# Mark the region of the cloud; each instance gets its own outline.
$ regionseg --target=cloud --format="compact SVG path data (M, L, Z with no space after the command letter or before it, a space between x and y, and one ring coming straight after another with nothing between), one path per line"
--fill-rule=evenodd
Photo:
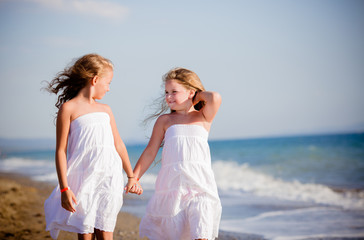
M128 16L129 12L128 8L119 4L119 3L107 1L89 0L29 0L27 1L35 2L43 6L61 11L74 12L79 14L97 16L114 20L119 21L123 20Z

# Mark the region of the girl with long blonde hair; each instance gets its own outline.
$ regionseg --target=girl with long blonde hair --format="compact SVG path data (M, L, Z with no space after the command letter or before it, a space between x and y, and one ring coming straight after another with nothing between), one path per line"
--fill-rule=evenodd
M159 148L164 140L161 164L161 168L156 181L155 192L148 204L146 213L140 224L140 237L147 236L150 240L171 239L213 239L217 237L221 214L221 205L213 172L211 166L211 160L208 139L209 132L214 118L221 104L221 96L216 92L206 91L196 73L184 68L176 68L168 72L163 78L165 93L165 101L160 110L153 117L157 117L149 143L139 159L134 169L134 174L138 179L142 177L156 157ZM143 189L136 189L136 193L141 194Z

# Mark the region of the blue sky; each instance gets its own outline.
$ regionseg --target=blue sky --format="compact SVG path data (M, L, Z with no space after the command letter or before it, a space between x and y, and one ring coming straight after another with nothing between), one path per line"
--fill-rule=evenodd
M245 138L304 134L364 131L364 2L349 0L263 1L167 1L27 0L0 0L0 138L55 138L54 118L56 97L41 90L43 80L49 81L73 59L88 53L96 52L112 60L115 66L114 77L110 91L102 101L110 105L113 110L121 136L124 140L130 142L144 140L150 133L151 126L144 128L140 123L150 111L150 104L162 93L161 78L169 69L179 66L191 69L199 75L206 89L221 92L223 103L213 125L210 139Z

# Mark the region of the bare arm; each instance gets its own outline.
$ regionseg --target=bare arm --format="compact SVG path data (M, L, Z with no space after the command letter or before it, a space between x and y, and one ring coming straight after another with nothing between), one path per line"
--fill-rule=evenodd
M143 152L136 165L134 169L134 174L138 179L142 177L149 167L154 160L157 154L161 144L164 138L164 134L165 132L164 128L166 120L167 120L165 116L160 116L157 120L153 128L153 130L151 138L146 148Z
M221 104L221 98L220 94L216 92L205 91L196 93L194 101L194 105L201 101L202 101L206 104L204 106L201 110L203 115L207 122L212 122Z
M108 113L110 117L110 122L114 139L114 142L116 150L121 158L123 163L123 168L126 173L128 178L128 182L126 188L126 193L128 193L133 186L133 185L137 183L137 179L134 175L126 147L119 134L113 114L110 108L108 106Z
M56 157L55 155L57 173L60 189L64 189L64 188L68 187L67 174L67 147L68 137L70 126L70 122L71 117L70 112L64 104L58 112L56 130ZM72 201L77 204L77 201L72 191L73 190L68 190L61 193L62 207L71 212L75 212L75 209L73 205Z

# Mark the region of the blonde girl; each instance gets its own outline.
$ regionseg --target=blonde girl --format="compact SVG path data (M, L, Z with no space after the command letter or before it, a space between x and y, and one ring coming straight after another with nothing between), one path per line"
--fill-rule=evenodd
M124 169L128 177L128 181L125 190L127 194L137 182L133 174L126 148L118 132L113 114L109 106L98 102L109 90L113 75L113 66L110 60L96 54L89 54L80 58L72 65L61 72L49 83L48 90L58 95L56 106L58 110L56 127L56 150L55 159L59 184L45 202L46 230L50 231L51 237L56 239L60 230L78 233L78 239L112 239L117 216L123 202L123 192L124 186L122 170Z
M197 74L187 69L177 68L168 72L163 79L165 87L165 101L155 123L149 143L139 159L134 169L134 176L141 178L154 160L163 140L164 142L162 156L161 167L156 181L155 192L148 204L146 213L140 224L140 237L147 236L150 240L171 239L213 239L217 237L221 213L221 205L211 165L211 160L208 142L208 135L214 118L221 104L221 98L218 93L205 90ZM170 113L162 114L167 109L171 109ZM141 193L143 189L136 189L136 193Z

